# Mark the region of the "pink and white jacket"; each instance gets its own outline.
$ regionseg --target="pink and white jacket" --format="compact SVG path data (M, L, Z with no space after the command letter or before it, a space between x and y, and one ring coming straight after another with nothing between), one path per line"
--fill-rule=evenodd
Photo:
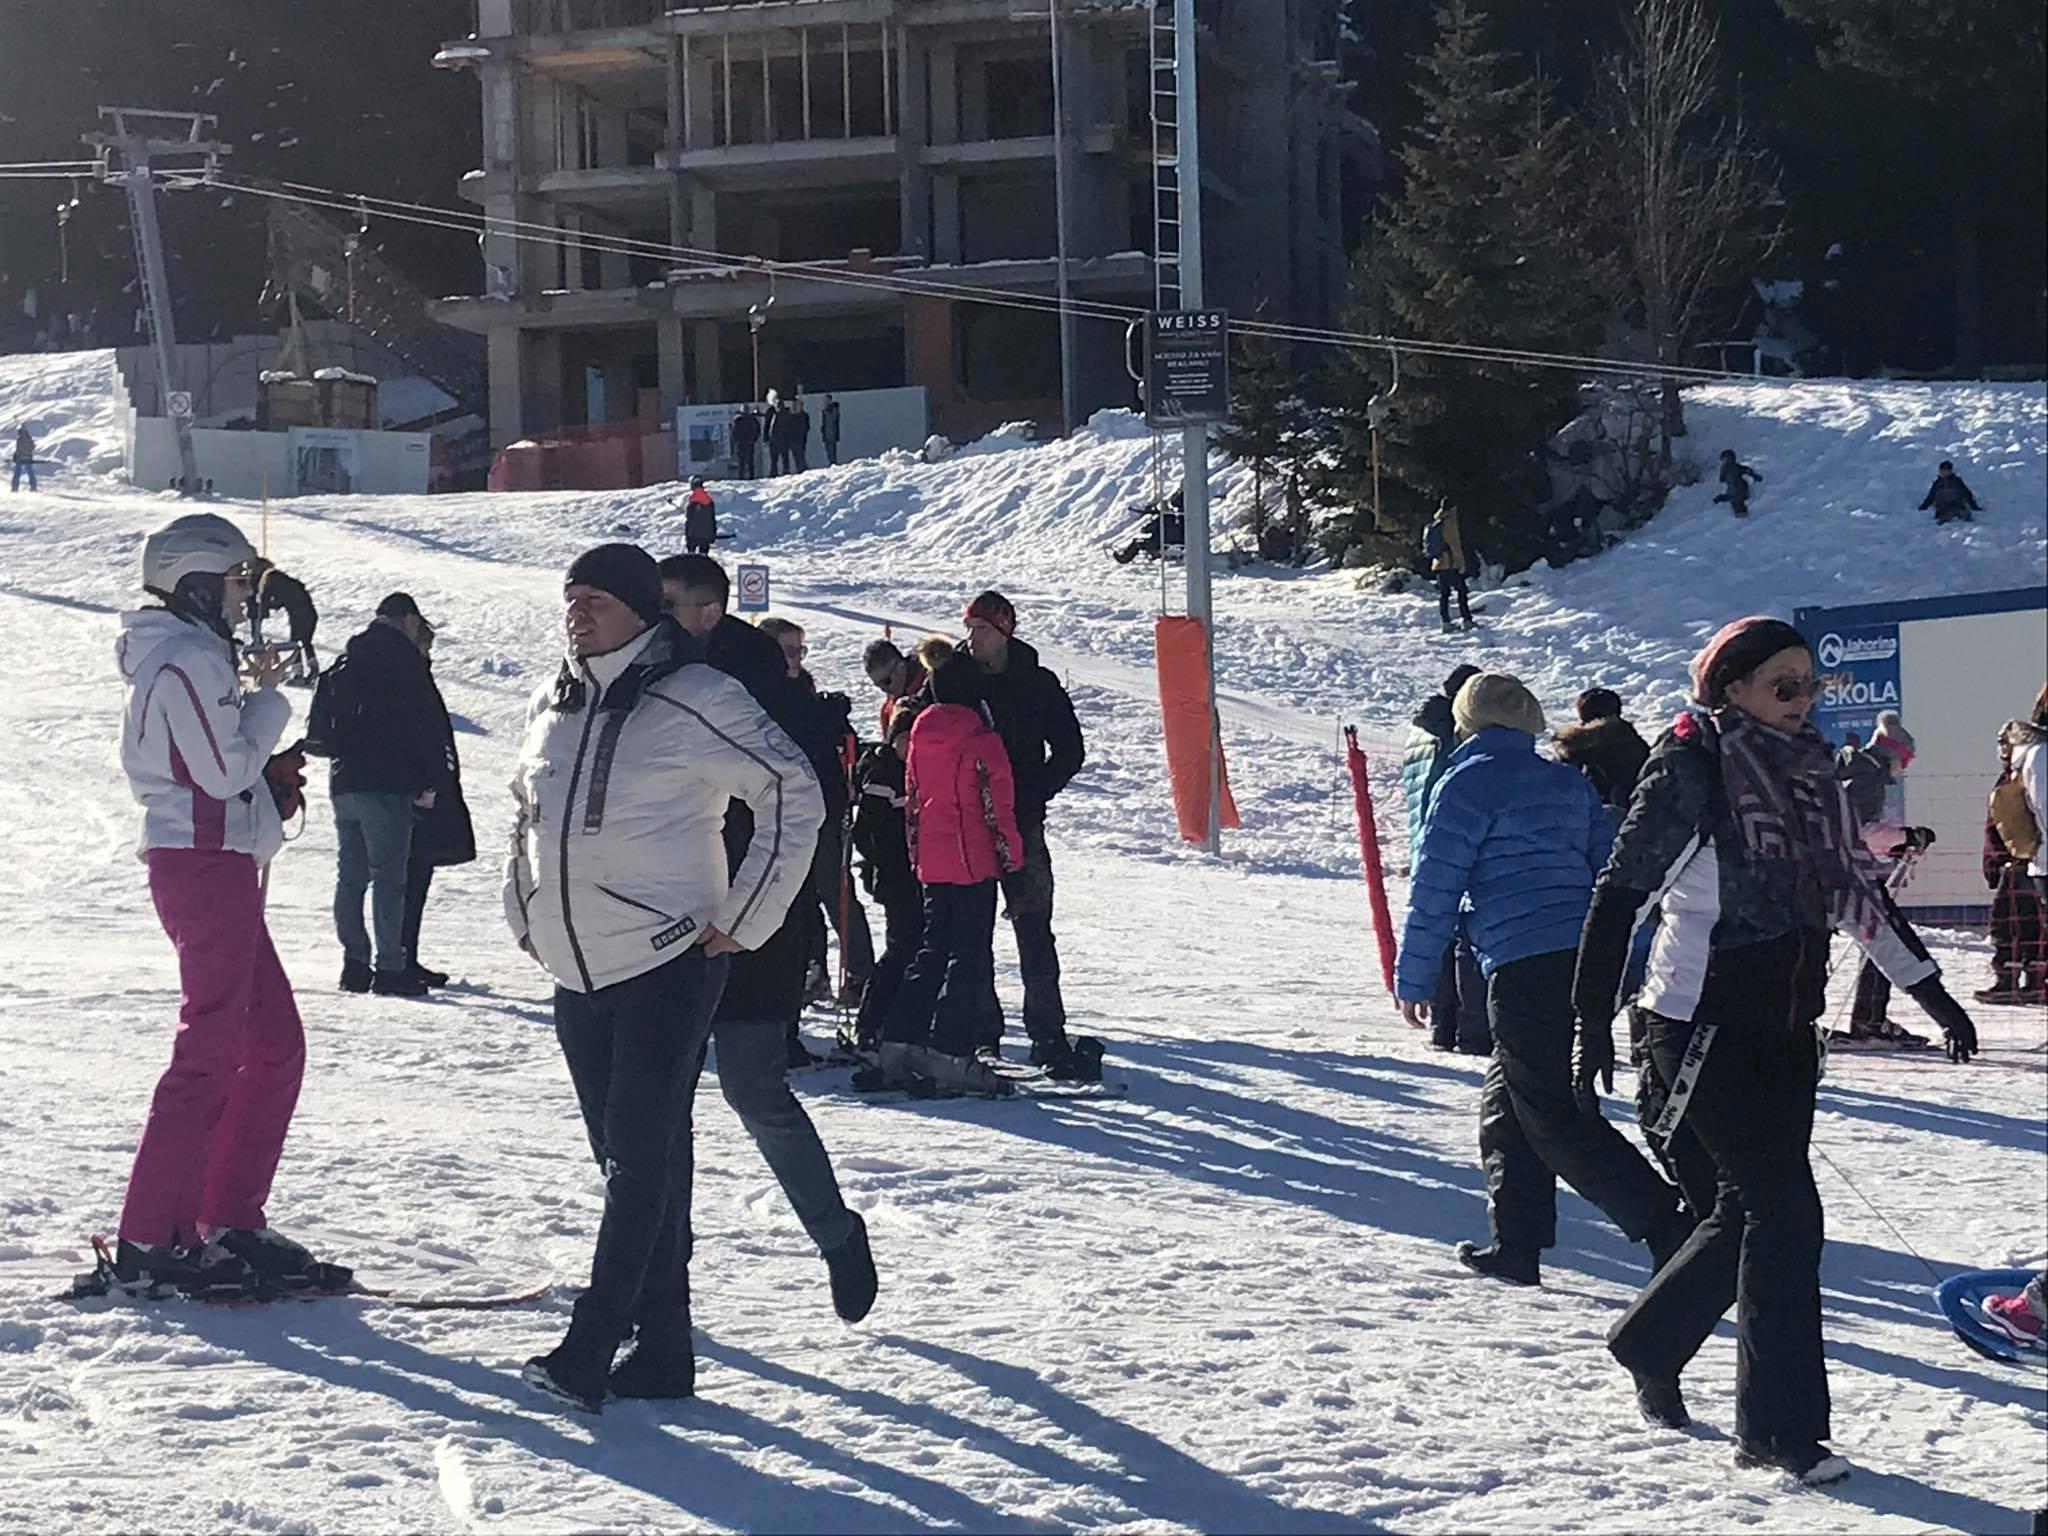
M972 885L1021 869L1024 854L1015 814L1014 776L1002 739L978 712L963 705L933 704L922 710L911 730L905 772L905 810L910 857L921 884Z
M290 720L291 704L273 688L244 693L236 674L229 641L164 609L152 608L122 614L116 661L129 691L122 732L122 762L132 791L144 810L140 847L243 852L266 864L283 844L282 824L263 773Z

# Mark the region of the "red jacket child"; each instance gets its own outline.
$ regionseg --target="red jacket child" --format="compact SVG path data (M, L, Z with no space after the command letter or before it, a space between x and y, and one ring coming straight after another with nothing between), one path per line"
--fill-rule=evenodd
M931 704L919 714L911 730L905 776L905 807L911 860L921 884L972 885L1021 869L1023 846L1015 817L1013 772L1000 737L976 709L960 704Z

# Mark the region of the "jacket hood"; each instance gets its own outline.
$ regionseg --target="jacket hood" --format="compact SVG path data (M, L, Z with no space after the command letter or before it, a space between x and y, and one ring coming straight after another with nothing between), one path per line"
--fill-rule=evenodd
M1576 766L1615 750L1633 747L1648 750L1632 723L1620 717L1607 717L1592 722L1568 724L1557 729L1553 736L1560 761Z
M132 685L159 652L167 647L205 641L226 648L229 643L196 624L160 607L150 607L123 613L120 617L120 631L116 645L116 662L124 682Z
M1029 643L1013 636L1009 639L1007 664L1004 670L1005 674L1016 674L1029 673L1042 665L1038 650Z
M920 711L911 730L911 743L946 749L957 747L974 735L989 728L977 710L965 705L949 704L932 704Z

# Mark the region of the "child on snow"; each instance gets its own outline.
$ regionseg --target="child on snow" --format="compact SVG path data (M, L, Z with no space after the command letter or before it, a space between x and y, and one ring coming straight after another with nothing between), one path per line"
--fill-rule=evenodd
M937 663L929 678L931 703L915 717L905 768L904 806L911 863L923 888L923 935L884 1023L881 1066L885 1079L900 1084L930 1083L943 1090L994 1093L1005 1087L1002 1078L972 1054L978 1023L999 1009L993 982L993 937L999 876L1021 869L1024 845L1016 819L1014 777L1003 742L981 711L981 671L969 656L955 652Z
M1763 476L1748 466L1739 462L1733 450L1723 449L1720 456L1719 478L1725 489L1713 499L1716 504L1727 503L1736 517L1746 517L1748 513L1749 481L1762 482Z
M684 528L686 551L691 554L710 554L717 537L716 506L703 477L694 477L684 507Z

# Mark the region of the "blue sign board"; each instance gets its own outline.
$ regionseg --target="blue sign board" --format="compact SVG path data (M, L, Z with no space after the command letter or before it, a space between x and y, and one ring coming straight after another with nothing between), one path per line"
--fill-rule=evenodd
M1864 742L1869 741L1879 712L1900 709L1900 639L1897 619L1838 623L1827 609L1801 611L1800 626L1813 647L1816 674L1823 687L1811 718L1825 736L1839 746L1851 732Z

